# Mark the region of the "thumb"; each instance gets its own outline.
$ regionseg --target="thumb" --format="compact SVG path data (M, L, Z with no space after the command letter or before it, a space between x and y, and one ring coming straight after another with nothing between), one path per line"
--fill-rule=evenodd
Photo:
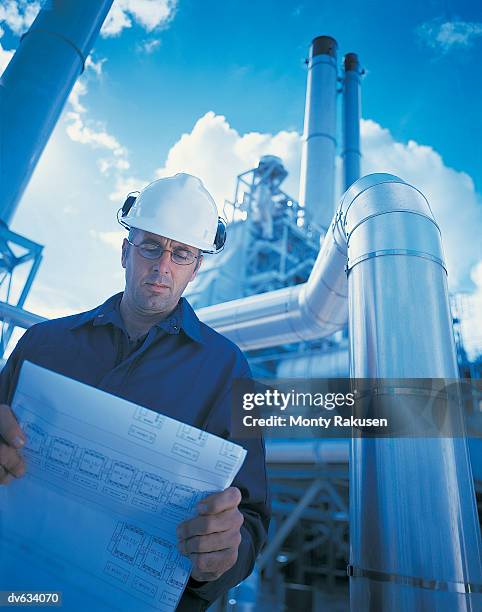
M13 412L9 406L5 404L0 404L0 437L9 445L15 448L20 449L25 443L25 436L21 429Z

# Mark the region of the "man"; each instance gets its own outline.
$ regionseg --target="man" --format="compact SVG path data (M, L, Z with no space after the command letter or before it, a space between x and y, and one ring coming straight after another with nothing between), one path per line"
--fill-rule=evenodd
M185 173L151 183L137 197L126 200L120 221L129 231L129 237L123 241L121 262L125 272L125 289L94 310L38 324L30 328L19 341L0 376L0 484L9 484L26 473L21 451L25 438L10 408L22 361L27 360L225 438L233 439L230 430L230 390L234 378L250 376L249 366L241 352L235 345L200 321L182 294L188 283L194 280L201 264L203 252L217 252L224 244L224 226L218 217L215 203L199 179ZM203 499L196 517L178 525L178 549L191 559L193 569L187 587L177 609L183 611L205 610L208 605L251 573L256 556L265 540L269 521L269 511L263 443L261 438L241 441L249 453L232 487Z

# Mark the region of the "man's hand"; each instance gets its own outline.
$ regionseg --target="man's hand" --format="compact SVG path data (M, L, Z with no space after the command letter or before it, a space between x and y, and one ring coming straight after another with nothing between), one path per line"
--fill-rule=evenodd
M181 553L190 558L193 567L191 575L193 579L202 582L215 580L228 570L236 563L238 556L238 550L241 540L240 528L244 520L242 513L238 510L238 506L241 501L241 494L238 488L231 487L222 492L213 494L207 497L198 504L198 516L182 523L177 528L178 548Z
M23 459L18 450L22 448L25 443L25 437L10 407L4 404L0 404L0 484L6 485L16 478L23 476L25 472L25 464Z

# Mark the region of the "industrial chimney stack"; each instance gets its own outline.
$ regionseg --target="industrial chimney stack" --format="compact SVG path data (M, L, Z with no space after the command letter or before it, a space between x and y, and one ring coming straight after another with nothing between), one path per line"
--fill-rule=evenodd
M360 176L360 161L361 157L360 146L360 120L361 114L360 91L360 82L363 71L360 67L358 56L354 53L348 53L344 59L343 98L343 149L342 153L343 169L343 191L346 191Z
M313 40L310 50L308 62L308 75L303 136L299 200L309 220L320 226L325 234L333 214L335 198L334 191L336 140L336 106L337 84L337 42L330 36L319 36Z

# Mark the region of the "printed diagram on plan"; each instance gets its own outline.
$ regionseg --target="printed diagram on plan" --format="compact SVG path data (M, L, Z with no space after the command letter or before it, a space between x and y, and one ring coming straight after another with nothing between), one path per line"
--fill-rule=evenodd
M241 446L26 362L22 368L12 407L26 434L27 442L24 452L28 467L27 476L13 486L3 488L0 515L0 589L61 590L69 610L86 609L88 602L110 609L153 609L167 612L175 609L189 576L191 563L177 552L175 530L178 523L194 515L197 502L210 493L228 488L245 459L246 452Z

